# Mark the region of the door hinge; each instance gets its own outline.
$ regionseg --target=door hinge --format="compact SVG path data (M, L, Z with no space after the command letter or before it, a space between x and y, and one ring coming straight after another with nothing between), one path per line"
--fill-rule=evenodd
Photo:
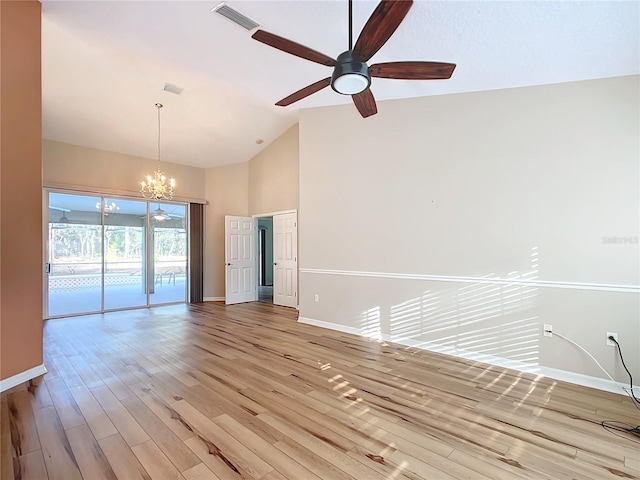
M294 297L297 297L297 292L294 292Z

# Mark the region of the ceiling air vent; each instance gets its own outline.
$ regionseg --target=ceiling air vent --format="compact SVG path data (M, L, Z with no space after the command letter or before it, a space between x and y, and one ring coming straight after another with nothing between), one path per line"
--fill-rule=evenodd
M163 90L174 94L179 95L182 93L183 89L184 88L169 83L165 83L164 86Z
M247 30L252 30L259 26L259 24L238 11L229 6L227 3L223 2L218 5L211 10L212 12L216 12L237 24L241 26Z

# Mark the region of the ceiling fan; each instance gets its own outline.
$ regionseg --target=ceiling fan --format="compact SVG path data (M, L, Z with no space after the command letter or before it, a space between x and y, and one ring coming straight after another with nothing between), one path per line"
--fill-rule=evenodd
M179 215L170 214L168 213L159 206L157 208L151 212L151 216L153 220L160 221L170 220L175 219L179 219L183 218Z
M413 0L382 0L368 19L354 46L352 42L352 0L349 0L349 49L338 56L335 60L329 56L287 39L262 30L257 31L251 36L256 40L280 50L307 60L334 68L332 76L325 78L303 88L277 102L276 106L287 106L323 89L329 85L338 93L352 96L353 102L364 119L377 113L377 106L370 88L372 77L411 80L449 79L457 65L449 63L420 61L407 61L380 63L369 66L366 64L380 48L385 44L401 23L413 4Z

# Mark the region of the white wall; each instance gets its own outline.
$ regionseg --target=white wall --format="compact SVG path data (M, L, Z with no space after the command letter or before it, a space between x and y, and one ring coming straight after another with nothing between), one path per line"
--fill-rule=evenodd
M640 260L638 240L640 211L639 166L639 80L637 76L547 86L380 102L377 115L363 120L352 105L302 110L300 124L300 314L303 321L323 322L345 329L459 353L483 354L591 376L603 376L586 356L562 339L541 337L541 324L547 324L586 347L621 381L626 379L613 348L605 346L606 331L618 332L628 364L640 375ZM623 243L606 243L612 237L624 238ZM379 272L365 277L363 272Z

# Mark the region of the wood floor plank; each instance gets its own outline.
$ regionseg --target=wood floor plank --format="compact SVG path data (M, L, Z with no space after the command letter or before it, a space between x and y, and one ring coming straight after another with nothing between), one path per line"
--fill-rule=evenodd
M47 370L46 378L49 379L53 378L57 378L61 376L56 367L55 364L51 358L51 344L48 344L48 347L46 351L43 351L43 362Z
M49 378L47 375L46 384L49 392L62 424L65 429L76 427L86 423L81 411L63 379L60 377Z
M111 466L103 453L101 448L87 425L83 425L66 431L69 443L76 459L81 473L84 479L99 480L118 480Z
M120 480L152 480L151 476L149 475L133 452L119 434L100 439L98 442L105 456L108 460L116 476Z
M35 422L30 393L26 390L21 390L8 395L8 408L13 456L18 457L41 449Z
M132 446L141 443L150 439L149 435L144 430L133 417L121 402L115 396L106 385L102 384L89 390L91 392L103 409L120 435L121 435L128 445Z
M80 355L67 357L69 362L75 370L82 380L84 385L89 388L92 388L103 384L102 378L94 370L90 364L88 364L84 357Z
M132 393L125 383L102 362L101 362L91 364L91 367L103 382L113 393L119 400L130 397Z
M575 457L569 457L573 460L570 465L566 464L566 456L548 450L537 446L531 445L520 444L509 449L508 456L516 460L521 464L541 473L556 478L569 478L573 480L597 480L611 477L600 469L591 468L586 464L580 461L576 461Z
M261 405L256 408L255 403L240 392L228 399L225 398L214 391L215 387L199 385L190 389L189 394L184 397L189 403L210 418L215 418L225 413L227 413L267 441L272 444L282 439L282 434L277 430L258 419L256 409L260 411L265 410ZM237 394L244 398L242 405L234 404L232 400L238 398ZM211 410L212 404L216 406L214 413Z
M352 449L356 443L353 439L344 435L346 432L349 437L348 428L344 428L339 422L334 422L330 426L331 419L327 419L327 422L321 423L318 422L318 416L314 417L312 413L304 414L298 413L295 409L289 408L288 404L278 401L278 399L268 395L263 395L248 389L244 391L247 396L259 402L273 414L295 425L304 425L304 431L330 445L341 452L346 452ZM306 412L315 412L311 409L306 407ZM301 409L305 406L297 405Z
M132 450L140 462L153 480L184 480L184 478L170 461L152 440L149 440L133 447Z
M253 480L252 476L243 470L240 466L236 465L222 453L219 449L212 445L203 442L201 438L194 437L184 442L220 480L236 480L240 479L247 480Z
M632 469L625 465L624 458L621 462L608 459L601 456L586 452L578 451L575 459L591 465L601 471L606 471L622 478L627 478L640 477L640 471Z
M354 429L364 433L380 442L382 449L402 450L411 455L420 458L430 452L446 457L452 453L454 448L446 443L426 435L422 435L380 418L374 418L372 423L367 422L367 420L358 416L353 416L343 411L334 409L326 413L327 416L337 419L347 425L352 425ZM381 452L375 452L379 455Z
M348 475L360 479L383 479L383 476L359 463L327 443L306 432L303 428L295 427L289 423L277 417L267 413L259 415L264 421L278 429L283 433L291 440L299 444L338 468Z
M185 480L221 480L203 463L201 463L183 472L183 476L185 477Z
M624 463L625 467L626 467L633 470L637 472L639 474L637 475L640 479L640 460L637 460L629 457L625 457L625 461Z
M389 462L396 470L399 473L407 471L426 479L431 479L454 480L458 478L423 461L405 453L400 451L395 451L389 458ZM475 478L488 478L480 475Z
M76 459L73 453L64 429L55 408L52 406L39 409L34 412L35 420L42 448L42 452L48 474L49 480L81 480L82 478Z
M47 480L48 476L42 452L43 451L39 450L21 456L14 461L14 468L19 471L14 477L23 480Z
M492 479L499 480L504 480L527 479L531 480L538 479L551 479L527 468L512 459L487 452L469 450L465 452L456 449L447 457L452 461L478 472Z
M277 471L273 471L261 479L262 480L287 480L287 477L284 476Z
M212 420L219 426L230 435L273 467L288 478L297 478L309 480L321 480L313 472L302 466L247 428L227 414L224 414Z
M29 392L33 410L46 407L53 405L53 403L46 384L44 380L44 375L29 382L28 383L27 391Z
M156 445L171 462L175 465L180 473L201 463L198 459L172 431L137 397L130 397L121 401L136 422L140 424L144 430L154 441Z
M96 439L101 439L119 432L113 424L93 395L89 389L83 385L79 385L70 388L70 392L77 404L86 422Z
M184 400L182 400L173 404L173 407L181 417L185 423L189 425L196 434L198 439L204 443L208 448L218 450L236 466L246 472L254 478L260 478L273 470L273 467L264 461L249 448L241 443L229 434L212 420L206 417Z
M11 440L11 434L8 403L8 394L5 393L0 396L0 479L10 479L14 478L13 463L13 448Z
M182 441L192 438L194 434L189 428L180 422L176 416L172 414L173 408L159 397L142 383L130 386L130 389L166 426Z
M60 375L63 379L69 388L70 387L79 386L84 384L83 380L74 368L65 355L57 355L51 357L52 361Z
M342 480L349 480L357 478L347 474L329 461L294 441L285 437L284 439L276 443L275 447L281 451L284 455L288 456L318 476L323 479Z

